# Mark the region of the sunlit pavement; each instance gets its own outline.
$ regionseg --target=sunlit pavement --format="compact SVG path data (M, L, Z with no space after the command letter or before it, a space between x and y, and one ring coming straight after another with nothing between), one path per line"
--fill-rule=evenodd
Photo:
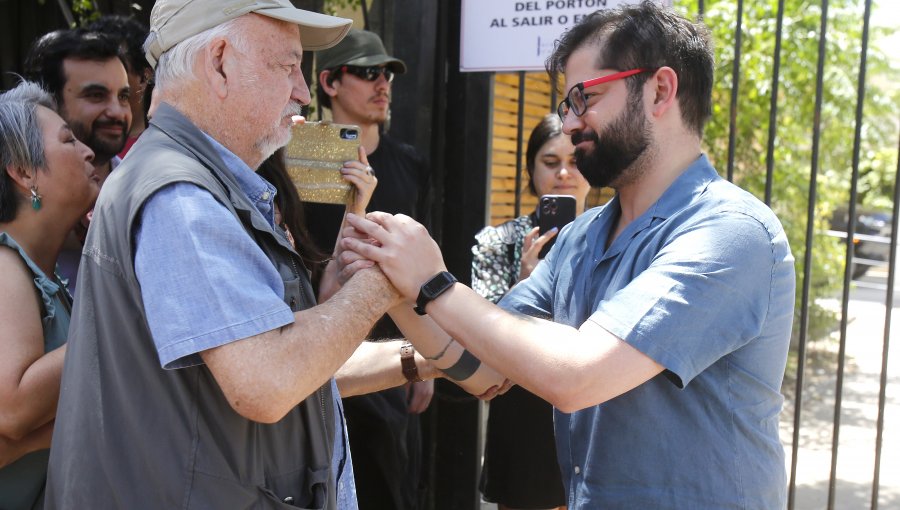
M845 366L834 498L834 509L851 510L871 508L875 461L876 428L884 336L887 271L874 267L859 282L855 282L849 299ZM832 341L821 341L810 345L803 394L795 500L794 508L800 510L827 509L833 441L839 331L835 331ZM900 423L900 357L900 338L897 334L900 323L900 295L896 294L891 322L891 342L888 360L888 376L881 456L878 509L900 509L900 436L897 431ZM782 415L781 430L789 470L793 425L794 401L788 400ZM821 305L839 312L841 308L840 295L833 299L819 301Z

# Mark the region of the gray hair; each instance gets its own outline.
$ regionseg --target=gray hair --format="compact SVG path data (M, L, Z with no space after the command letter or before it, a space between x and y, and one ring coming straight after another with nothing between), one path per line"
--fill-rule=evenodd
M196 78L193 67L197 57L214 39L224 38L241 51L245 51L247 47L245 32L241 25L248 16L244 15L226 22L186 39L164 53L159 57L155 72L155 87L161 91L167 90L171 86L187 82Z
M0 222L10 222L14 217L20 199L6 168L19 168L46 169L46 163L42 130L38 120L37 111L38 106L43 106L55 111L56 104L52 96L36 83L23 80L18 86L0 95L0 163L2 167L0 174Z

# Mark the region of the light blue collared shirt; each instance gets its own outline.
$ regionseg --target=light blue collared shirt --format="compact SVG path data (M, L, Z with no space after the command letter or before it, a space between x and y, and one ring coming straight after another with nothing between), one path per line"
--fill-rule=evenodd
M142 209L135 237L135 272L140 283L147 319L162 366L168 369L182 368L203 363L200 352L275 329L294 322L294 315L283 299L283 283L276 269L233 214L207 191L191 183L175 183L159 190L148 199ZM332 378L331 382L335 403L335 441L332 465L337 482L338 509L357 510L357 503L348 440L337 386ZM274 229L275 188L224 146L207 136L242 189Z
M632 221L607 248L607 240L621 212L617 196L608 205L586 212L561 231L553 249L527 280L514 287L500 303L502 307L576 327L590 320L665 367L663 373L610 401L569 414L554 412L558 454L571 510L652 508L657 509L783 509L787 497L783 449L778 436L778 418L783 399L780 392L790 338L795 290L794 263L783 228L771 210L751 195L719 177L704 155L699 157L644 214Z

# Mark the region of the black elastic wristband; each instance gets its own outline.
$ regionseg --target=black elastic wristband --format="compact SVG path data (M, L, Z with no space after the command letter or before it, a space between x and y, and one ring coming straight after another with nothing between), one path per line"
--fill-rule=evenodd
M453 365L445 369L439 369L449 378L458 381L462 381L472 376L481 364L481 361L467 350L464 350L458 361Z

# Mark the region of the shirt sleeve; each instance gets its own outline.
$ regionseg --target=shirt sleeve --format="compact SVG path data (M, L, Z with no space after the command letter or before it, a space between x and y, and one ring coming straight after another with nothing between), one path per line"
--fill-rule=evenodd
M153 194L143 206L135 236L135 270L140 286L148 323L162 366L170 369L202 364L199 352L293 323L293 314L283 299L284 287L277 270L230 211L205 190L190 183L177 183L165 187Z
M664 366L676 378L675 383L682 387L710 365L760 335L767 315L776 264L772 236L758 220L741 213L718 213L708 215L698 223L686 227L662 248L649 266L609 299L603 301L589 319Z

